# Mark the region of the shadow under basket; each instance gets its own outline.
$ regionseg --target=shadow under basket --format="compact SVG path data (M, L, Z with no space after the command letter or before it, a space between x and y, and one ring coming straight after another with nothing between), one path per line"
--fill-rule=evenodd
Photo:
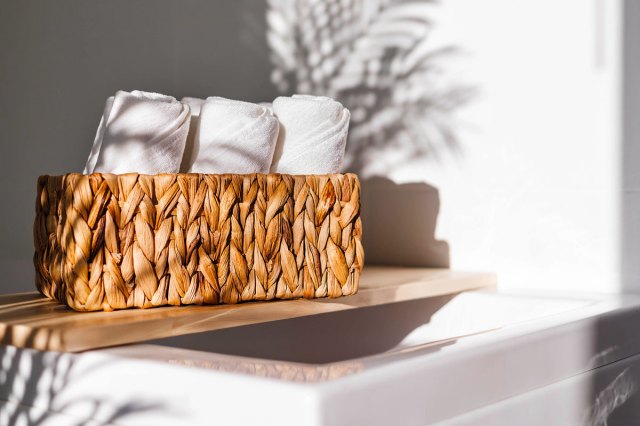
M254 174L246 175L168 174L150 175L128 174L120 175L95 173L90 175L75 174L60 176L41 176L38 181L34 230L36 286L43 295L59 301L77 311L91 311L196 304L231 304L248 301L301 298L337 297L356 293L364 259L361 241L360 186L355 174L307 175Z

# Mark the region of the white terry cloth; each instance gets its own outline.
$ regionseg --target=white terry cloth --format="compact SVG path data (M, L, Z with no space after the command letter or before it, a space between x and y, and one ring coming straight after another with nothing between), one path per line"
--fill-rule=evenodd
M320 174L339 173L344 157L350 117L349 110L338 102L330 98L304 95L295 95L291 97L278 97L273 103L273 110L280 122L281 128L271 168L271 172L287 174Z
M180 100L184 104L189 105L191 112L191 117L196 116L196 117L200 115L201 108L205 101L204 99L191 97L185 97Z
M269 108L252 103L227 99L218 97L208 97L201 109L195 147L195 161L191 164L189 171L195 173L234 173L238 174L259 173L268 173L271 163L278 136L279 126L277 119Z
M105 127L104 134L95 167L92 172L111 173L119 174L133 172L144 174L171 173L178 173L183 155L190 122L190 107L172 97L160 94L138 91L129 92L119 91L115 96Z
M106 125L111 109L113 105L114 97L112 96L106 100L105 106L94 141L90 154L82 174L88 174L93 173L100 151L102 143Z
M190 124L184 151L183 157L180 168L180 172L188 172L190 165L195 162L197 152L198 152L196 136L197 132L201 108L205 101L204 99L189 97L185 97L180 100L184 104L189 105L191 114Z

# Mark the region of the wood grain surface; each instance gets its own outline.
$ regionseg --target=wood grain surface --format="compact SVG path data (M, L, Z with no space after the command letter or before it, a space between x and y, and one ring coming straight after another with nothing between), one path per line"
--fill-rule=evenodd
M48 299L35 292L0 296L0 343L8 345L45 350L74 352L173 336L280 320L430 297L495 286L497 277L490 273L459 272L443 269L380 267L367 266L363 272L359 291L356 295L333 299L306 299L248 303L232 305L166 307L140 310L136 309L107 312L77 312Z

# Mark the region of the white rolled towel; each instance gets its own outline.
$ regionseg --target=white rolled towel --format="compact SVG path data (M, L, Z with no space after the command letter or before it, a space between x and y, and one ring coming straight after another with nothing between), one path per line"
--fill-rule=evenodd
M205 101L204 99L189 97L185 97L180 100L184 104L189 105L191 114L190 124L184 151L182 162L180 168L180 172L188 172L191 164L195 162L198 150L196 136L198 127L201 108Z
M268 173L270 168L277 140L279 128L278 120L269 108L253 103L238 101L217 97L209 97L201 108L198 128L195 139L194 151L195 159L189 167L189 172L198 173L234 173L238 174L261 173Z
M305 95L295 95L291 97L279 97L273 101L273 110L280 122L281 128L271 168L271 172L287 174L327 174L340 172L345 152L350 116L349 110L338 102L330 98Z
M97 172L108 173L125 173L134 172L144 174L173 173L179 172L184 150L190 122L190 107L172 97L160 94L138 91L129 92L119 91L114 97L112 106L106 115L103 135L95 167L91 171L88 163L87 173Z
M109 117L112 106L113 106L114 99L113 95L107 99L103 113L99 124L91 151L83 172L83 174L88 174L93 173L96 165L102 143L107 121Z

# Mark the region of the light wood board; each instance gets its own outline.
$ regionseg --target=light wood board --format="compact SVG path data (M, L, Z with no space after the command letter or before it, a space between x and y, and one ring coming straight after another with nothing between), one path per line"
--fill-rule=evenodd
M445 269L378 267L367 266L362 273L359 294L335 299L292 300L248 303L232 305L165 307L149 309L134 309L109 312L75 312L34 292L0 296L0 343L10 345L45 350L74 352L173 336L326 313L456 293L463 291L496 286L495 274L486 273L458 272Z

